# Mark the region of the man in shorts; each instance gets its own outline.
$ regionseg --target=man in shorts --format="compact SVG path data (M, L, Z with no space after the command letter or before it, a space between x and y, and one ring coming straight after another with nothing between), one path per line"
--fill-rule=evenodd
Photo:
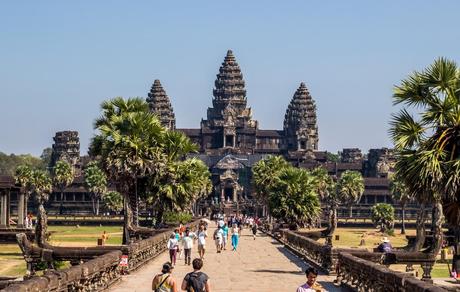
M198 233L198 252L201 259L204 260L205 248L206 241L207 235L204 225L200 225Z

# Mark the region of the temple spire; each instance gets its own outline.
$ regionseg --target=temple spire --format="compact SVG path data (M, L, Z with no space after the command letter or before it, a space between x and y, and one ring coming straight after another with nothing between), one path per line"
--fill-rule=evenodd
M228 50L226 55L217 75L215 83L215 89L213 90L214 100L219 102L223 101L223 103L228 103L232 100L245 101L246 97L245 83L242 76L241 70L233 54L232 50Z
M302 82L296 91L286 111L284 123L284 129L289 150L314 150L318 149L318 134L316 110L316 106L304 82Z
M156 114L159 118L163 126L170 130L175 130L175 117L172 106L170 100L163 87L158 79L156 79L153 84L146 100L148 102L149 106L151 112Z

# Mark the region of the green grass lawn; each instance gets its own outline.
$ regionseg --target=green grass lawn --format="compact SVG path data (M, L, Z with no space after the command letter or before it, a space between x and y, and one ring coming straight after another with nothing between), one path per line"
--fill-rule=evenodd
M109 233L109 238L106 243L107 244L120 245L122 241L122 234L123 230L121 226L54 226L50 226L47 230L51 232L50 242L54 244L58 244L63 246L67 243L73 243L72 246L76 246L74 245L80 243L82 244L79 246L92 245L97 245L97 239L101 237L101 235L105 230L108 235Z

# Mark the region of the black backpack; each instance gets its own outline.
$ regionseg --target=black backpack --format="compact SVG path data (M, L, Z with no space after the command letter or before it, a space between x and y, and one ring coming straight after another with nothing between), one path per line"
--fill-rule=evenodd
M204 291L205 287L205 284L203 280L202 274L203 273L199 272L196 273L193 272L188 274L187 289L188 292L200 292Z

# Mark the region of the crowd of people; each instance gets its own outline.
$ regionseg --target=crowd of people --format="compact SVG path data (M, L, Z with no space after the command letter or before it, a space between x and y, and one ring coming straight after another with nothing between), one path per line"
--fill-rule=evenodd
M181 225L171 234L167 244L169 250L170 262L164 263L160 274L155 275L152 284L152 290L156 292L175 292L180 291L207 292L211 292L211 284L208 275L201 271L204 264L205 255L208 237L208 221L200 221L200 223L196 232L194 232L188 227ZM248 229L252 234L254 240L256 239L258 227L261 223L260 219L256 217L242 216L231 216L226 218L220 214L216 214L214 218L216 226L212 236L215 244L217 253L221 253L226 250L229 243L231 242L232 251L237 251L240 237L243 229ZM323 291L317 287L316 279L318 273L314 268L308 268L305 273L307 281L295 291L300 292ZM184 258L185 265L192 265L193 271L185 275L180 285L173 276L172 272L177 263L177 259L181 259ZM197 242L198 257L191 261L193 245Z

